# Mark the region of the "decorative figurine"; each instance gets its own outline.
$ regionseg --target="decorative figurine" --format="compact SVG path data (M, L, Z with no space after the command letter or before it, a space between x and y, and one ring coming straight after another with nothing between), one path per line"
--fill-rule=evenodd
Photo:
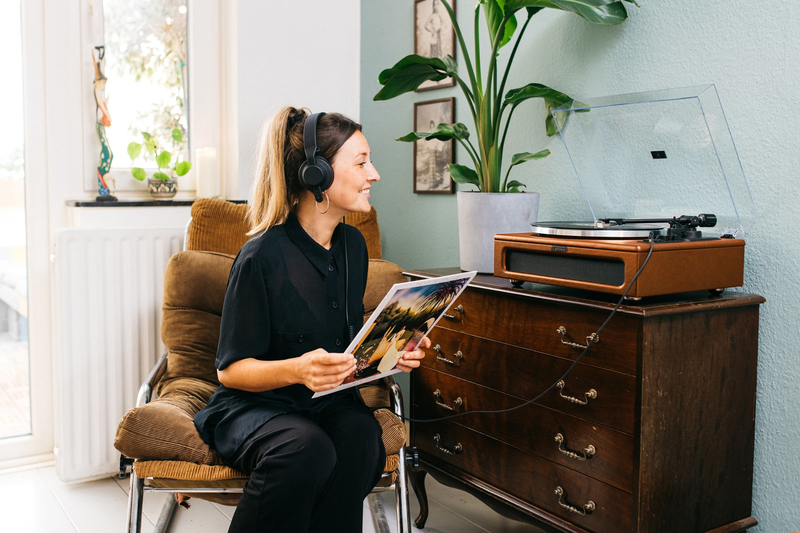
M97 201L117 201L117 198L113 195L115 186L114 178L110 173L113 155L106 133L105 128L111 126L111 118L108 110L105 92L107 79L102 70L102 64L104 57L104 46L97 46L98 57L92 52L95 71L95 78L93 84L96 107L96 129L101 145L101 150L99 164L97 171L99 194L96 198Z

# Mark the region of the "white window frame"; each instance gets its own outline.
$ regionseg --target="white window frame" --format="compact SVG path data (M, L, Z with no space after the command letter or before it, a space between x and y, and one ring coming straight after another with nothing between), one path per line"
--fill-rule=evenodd
M225 156L220 143L223 76L224 72L220 59L222 44L223 7L219 4L225 0L187 0L187 16L188 118L189 160L194 162L194 151L199 148L215 148L217 155L216 162L217 170L216 175L220 176L221 162ZM104 43L103 28L103 0L80 0L82 15L82 46L81 67L85 88L82 92L82 114L84 118L83 145L84 191L89 192L98 192L96 172L100 149L100 144L95 131L96 109L92 88L94 73L91 54L95 47ZM147 181L139 182L132 177L128 168L111 170L116 185L115 190L128 196L147 194ZM195 169L179 179L179 194L196 191ZM109 103L112 120L114 115L113 100ZM117 158L127 154L115 154ZM113 124L109 134L113 134Z

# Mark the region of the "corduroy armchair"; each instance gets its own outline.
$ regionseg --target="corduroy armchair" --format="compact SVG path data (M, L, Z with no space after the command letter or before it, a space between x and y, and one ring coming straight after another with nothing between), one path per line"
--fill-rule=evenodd
M204 442L194 427L193 417L204 406L219 384L214 365L221 315L228 275L236 253L247 240L246 205L217 200L199 199L192 206L192 219L187 227L185 250L170 258L165 276L162 330L162 339L168 351L155 366L140 389L136 407L128 412L119 423L114 446L122 453L121 470L124 474L130 469L131 482L127 527L128 533L140 533L144 492L169 492L206 499L228 505L237 505L248 476L224 464L218 454ZM390 378L361 388L362 395L382 426L387 458L384 474L375 490L395 490L397 503L398 533L410 533L410 512L405 450L405 426L398 417L402 417L402 396L399 388ZM361 230L367 243L370 265L364 304L368 317L393 284L405 280L398 266L380 259L381 248L375 208L370 213L349 215L346 221ZM156 526L157 533L166 530L175 504L169 499Z

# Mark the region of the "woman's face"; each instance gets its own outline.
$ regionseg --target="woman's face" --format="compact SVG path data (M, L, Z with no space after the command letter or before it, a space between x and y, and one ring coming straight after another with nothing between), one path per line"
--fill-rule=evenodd
M331 165L334 172L334 180L327 192L332 206L347 212L359 212L366 213L370 211L369 197L372 183L381 178L370 160L370 150L366 138L360 131L356 131L342 146L336 154Z

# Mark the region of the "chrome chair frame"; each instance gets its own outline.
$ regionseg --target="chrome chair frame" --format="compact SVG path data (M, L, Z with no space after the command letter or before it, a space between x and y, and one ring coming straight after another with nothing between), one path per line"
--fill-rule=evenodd
M128 498L127 523L127 533L141 533L143 501L145 492L161 493L204 494L242 494L243 488L160 488L148 484L149 478L139 478L133 467L133 460L121 455L120 475L130 475L130 488ZM399 452L399 465L396 471L397 476L395 482L385 487L375 487L371 494L393 490L396 494L397 533L411 533L411 524L409 498L406 449L404 445ZM168 354L166 352L154 366L139 390L137 397L137 407L150 403L155 387L166 371ZM174 509L177 504L174 498L169 498L163 507L153 533L164 533L168 528ZM393 412L399 419L403 421L403 402L401 388L389 376L390 388L390 405ZM387 522L381 506L377 506L379 511L376 517L376 508L370 508L374 518L383 525L383 531L389 531ZM384 473L381 479L391 476L392 473Z

